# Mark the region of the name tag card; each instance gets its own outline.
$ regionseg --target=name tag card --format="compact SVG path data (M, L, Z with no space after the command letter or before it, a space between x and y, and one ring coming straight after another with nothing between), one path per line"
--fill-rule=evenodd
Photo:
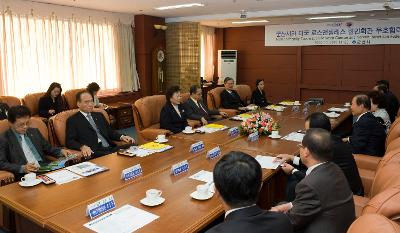
M211 159L213 159L221 155L221 151L219 147L220 146L216 147L212 149L207 152L206 158Z
M228 136L234 137L238 135L239 135L239 128L237 127L233 127L229 129L228 132Z
M190 148L189 152L195 153L203 150L204 148L204 142L202 141L198 141L200 142L197 142L191 145Z
M114 199L112 195L110 195L94 203L88 205L86 211L86 216L88 216L92 219L106 212L115 208L116 206Z
M183 161L173 165L171 168L171 174L175 176L180 175L180 174L188 171L189 169L189 164L187 160L185 160Z
M251 142L257 141L259 138L258 132L255 132L249 135L247 140Z
M131 167L127 168L123 170L122 169L121 179L126 180L124 181L129 180L135 178L142 175L142 169L140 164L138 164Z

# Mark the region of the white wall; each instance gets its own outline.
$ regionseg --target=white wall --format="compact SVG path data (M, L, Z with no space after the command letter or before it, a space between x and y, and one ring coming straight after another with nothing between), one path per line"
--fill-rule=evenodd
M73 17L87 19L90 17L94 21L104 21L105 19L109 22L117 23L119 21L124 24L133 24L134 20L134 14L118 13L110 12L95 10L84 9L82 8L65 6L50 4L34 2L27 0L0 0L0 10L3 11L9 7L12 12L18 14L31 14L31 9L35 15L46 17L50 16L54 13L58 18L71 18L73 14Z

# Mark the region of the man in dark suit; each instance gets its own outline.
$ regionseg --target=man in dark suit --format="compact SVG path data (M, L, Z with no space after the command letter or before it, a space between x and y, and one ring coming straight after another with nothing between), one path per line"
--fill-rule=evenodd
M233 151L223 156L216 164L213 172L213 176L216 189L222 201L225 211L225 218L224 222L208 230L207 233L241 233L245 232L258 233L288 233L293 232L289 219L283 214L263 210L256 205L261 187L262 177L261 167L257 161L252 157L242 152Z
M353 154L363 154L375 156L383 156L385 152L385 143L386 135L385 126L379 122L379 120L370 112L371 106L370 98L366 95L356 95L352 100L351 110L353 115L357 118L354 124L353 122L352 132L351 136L343 139L343 141L347 142L351 145Z
M345 233L355 218L355 211L353 195L343 173L337 165L328 161L331 160L332 143L330 133L323 129L316 128L308 130L300 145L300 154L301 160L308 169L307 169L305 178L297 184L295 201L274 207L270 210L286 213L290 220L296 232L313 233Z
M92 154L96 157L116 152L120 148L112 141L122 141L133 144L135 140L128 136L122 135L112 129L101 112L93 112L94 104L92 95L86 91L80 91L76 97L79 111L75 114L68 118L66 126L66 146L71 149L80 150L86 158L91 156Z
M386 109L390 117L390 119L392 123L394 122L398 112L399 108L399 102L397 97L390 91L389 87L389 82L386 80L380 80L376 82L376 87L375 85L374 90L381 92L385 97L385 101L386 105L385 109Z
M351 146L348 144L343 142L340 138L335 135L331 134L332 142L332 162L339 166L343 172L354 195L364 196L364 192L362 183L355 160L353 156ZM283 164L282 168L285 173L289 175L286 187L286 201L293 201L295 197L295 188L298 182L300 182L305 176L307 168L303 165L298 156L288 155L283 154L278 156L275 158L288 162L292 162L293 166L287 163ZM331 132L331 124L328 117L322 112L311 113L306 119L305 124L306 130L313 128L321 128Z
M197 120L201 121L203 125L205 125L212 121L216 121L214 120L217 119L212 116L219 115L226 117L229 116L224 112L223 112L216 110L211 110L203 103L202 98L202 92L201 90L198 86L194 85L190 88L190 97L184 104L184 105L188 119Z
M234 80L229 77L225 77L224 82L225 90L222 91L220 95L221 102L221 106L224 108L229 109L233 109L244 110L246 106L246 104L241 100L239 95L237 91L233 90L234 84Z
M36 172L40 166L40 163L44 163L48 162L45 155L55 156L56 157L66 156L70 153L57 147L51 146L43 137L37 128L30 128L29 125L31 114L29 110L26 106L14 106L9 109L8 114L8 120L10 128L0 136L0 170L12 171L19 180L25 173Z

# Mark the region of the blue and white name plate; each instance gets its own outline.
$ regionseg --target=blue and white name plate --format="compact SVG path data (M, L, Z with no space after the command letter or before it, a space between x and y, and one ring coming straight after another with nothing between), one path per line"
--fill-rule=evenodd
M239 135L239 128L237 127L233 127L229 129L228 132L228 136L234 137L238 135Z
M195 153L203 150L205 146L204 147L204 142L202 141L198 141L200 142L197 142L191 145L190 148L189 152Z
M175 176L179 175L185 172L188 172L189 168L189 164L187 160L185 160L176 164L172 165L171 170L171 174Z
M247 140L251 142L257 141L259 139L259 135L258 132L255 132L249 135Z
M121 175L121 179L125 180L129 180L137 177L142 175L143 173L142 169L140 164L138 164L131 167L127 168L123 170L122 171Z
M211 159L213 159L221 155L221 150L219 146L216 147L212 149L207 152L206 158Z
M88 216L92 219L93 219L100 215L109 211L110 210L114 209L116 206L114 199L112 195L110 195L94 203L88 205L86 211L86 216Z

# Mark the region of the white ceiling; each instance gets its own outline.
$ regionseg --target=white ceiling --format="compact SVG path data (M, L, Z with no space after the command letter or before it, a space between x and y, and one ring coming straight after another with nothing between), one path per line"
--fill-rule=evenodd
M232 19L239 19L241 10L246 10L249 18L261 18L270 20L272 24L283 23L281 22L300 23L296 20L304 21L304 17L297 17L300 15L323 15L333 13L368 12L368 14L362 13L356 15L361 18L386 17L386 13L383 13L383 3L387 0L283 0L32 0L30 1L55 4L107 11L116 12L138 14L143 14L164 17L169 22L195 21L207 25L221 27L230 27ZM156 7L181 4L186 3L204 3L205 7L184 8L180 9L160 11L153 9ZM390 12L391 17L400 17L398 11ZM395 7L400 7L400 0L392 0ZM382 14L376 11L382 9ZM373 11L376 16L370 16ZM274 23L274 19L280 19Z

